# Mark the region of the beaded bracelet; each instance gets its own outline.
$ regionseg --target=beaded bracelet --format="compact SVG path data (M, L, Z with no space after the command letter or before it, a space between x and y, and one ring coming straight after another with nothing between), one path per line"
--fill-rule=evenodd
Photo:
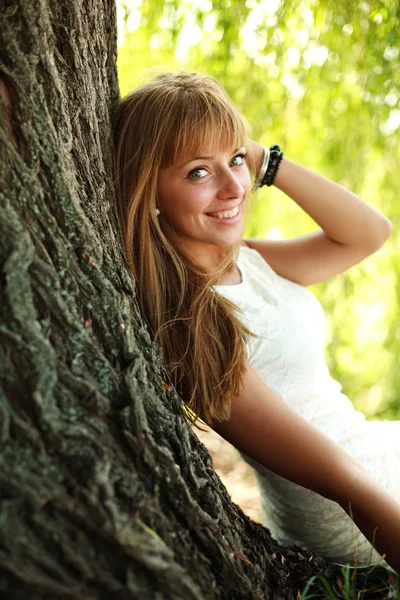
M267 168L259 187L262 187L263 185L272 186L275 180L281 162L285 154L280 150L280 145L272 145L270 148L270 156Z

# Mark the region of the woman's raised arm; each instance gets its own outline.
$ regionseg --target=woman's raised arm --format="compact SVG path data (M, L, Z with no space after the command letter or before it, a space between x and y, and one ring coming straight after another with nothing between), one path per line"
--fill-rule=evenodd
M363 467L337 444L289 407L281 398L268 387L252 368L248 365L241 393L232 399L232 413L230 419L222 423L209 423L212 428L246 455L281 476L338 503L353 519L362 532L395 571L400 573L400 506L368 473Z

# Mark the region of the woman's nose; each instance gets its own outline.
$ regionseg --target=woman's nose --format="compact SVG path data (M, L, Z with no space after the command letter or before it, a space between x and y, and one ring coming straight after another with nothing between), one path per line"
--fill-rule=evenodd
M244 192L244 187L237 178L231 171L229 171L222 176L221 177L221 181L219 186L218 195L221 198L237 198L242 196Z

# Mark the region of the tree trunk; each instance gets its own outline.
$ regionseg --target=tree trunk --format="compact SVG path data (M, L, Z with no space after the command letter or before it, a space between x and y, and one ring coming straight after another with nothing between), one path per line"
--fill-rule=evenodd
M134 285L125 260L113 205L110 129L110 112L119 95L116 68L116 18L113 0L43 0L39 2L2 0L0 22L0 124L1 154L0 231L0 594L2 598L50 600L55 598L120 599L196 599L295 598L307 578L322 571L322 560L294 550L282 553L265 528L250 521L230 499L213 468L209 453L186 423L175 389L163 390L160 350L152 341L137 308Z

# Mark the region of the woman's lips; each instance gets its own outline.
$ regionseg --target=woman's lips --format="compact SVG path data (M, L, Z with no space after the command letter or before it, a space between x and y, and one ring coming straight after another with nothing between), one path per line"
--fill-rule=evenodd
M239 211L237 215L233 217L229 218L220 218L207 214L205 215L208 217L219 223L227 225L233 225L241 221L242 215L242 202L239 206Z

